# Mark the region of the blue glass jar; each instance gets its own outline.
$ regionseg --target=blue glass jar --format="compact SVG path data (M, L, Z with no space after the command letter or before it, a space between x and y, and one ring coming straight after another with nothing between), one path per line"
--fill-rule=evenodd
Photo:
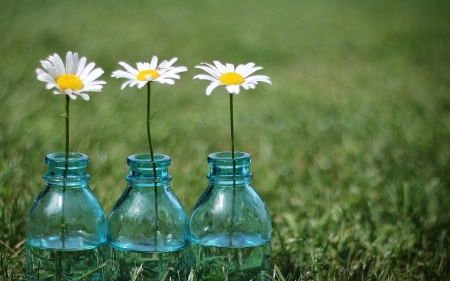
M168 173L168 168L171 163L170 157L159 154L154 155L154 162L148 153L129 156L127 162L131 172L126 178L128 184L126 189L113 208L109 220L108 242L112 250L112 280L160 280L186 280L190 270L190 250L188 246L188 223L187 216L183 207L171 188L171 177Z
M272 229L270 216L266 205L251 184L252 175L249 169L251 158L249 154L242 152L236 152L233 160L230 152L220 152L209 155L210 172L207 177L209 181L208 186L194 207L189 224L190 236L196 279L213 281L226 280L234 281L243 280L266 280L264 272L269 273L271 269L271 235Z
M91 190L88 185L89 176L86 172L86 168L89 162L88 156L80 153L70 153L66 162L65 153L54 153L46 156L45 160L49 170L44 176L46 184L43 190L34 201L29 212L26 223L26 270L27 280L107 280L107 274L108 246L106 242L107 228L107 223L104 211L98 200Z

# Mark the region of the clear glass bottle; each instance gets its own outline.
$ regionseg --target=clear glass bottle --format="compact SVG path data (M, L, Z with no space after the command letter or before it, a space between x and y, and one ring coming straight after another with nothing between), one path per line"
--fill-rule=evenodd
M108 246L106 242L107 228L106 216L102 207L98 200L91 190L88 185L89 175L85 172L89 161L88 156L80 153L70 153L67 162L64 153L47 154L45 161L48 166L48 171L44 176L46 184L43 190L34 201L29 212L26 224L26 272L27 280L108 280L107 274ZM65 177L67 167L67 177Z
M168 168L171 163L170 157L159 154L154 155L154 162L148 153L129 156L127 162L130 168L130 172L126 179L128 183L126 190L115 204L109 218L109 225L108 242L112 249L112 280L118 281L127 280L164 280L186 280L190 270L190 250L188 246L188 222L186 213L182 205L171 189L171 177L168 173Z
M267 280L263 271L269 274L271 269L271 235L272 229L270 216L266 205L251 185L252 175L249 170L249 165L251 161L251 156L243 152L235 152L234 167L230 152L220 152L209 155L210 172L207 177L209 181L209 185L196 204L192 213L189 226L195 278L199 280L217 281L222 280L236 281L245 280Z

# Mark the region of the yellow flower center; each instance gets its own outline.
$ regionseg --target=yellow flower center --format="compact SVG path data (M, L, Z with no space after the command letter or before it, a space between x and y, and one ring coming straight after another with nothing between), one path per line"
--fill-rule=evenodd
M160 76L158 72L154 70L143 70L145 71L141 71L137 76L137 79L141 81L147 81L146 75L150 75L152 76L152 80L154 80L158 78Z
M84 87L83 83L79 77L75 75L71 74L66 74L61 76L56 79L56 83L59 85L60 89L64 92L68 89L70 89L74 91L82 89Z
M230 72L223 74L219 79L225 86L233 85L239 85L245 82L244 78L239 74L234 72Z

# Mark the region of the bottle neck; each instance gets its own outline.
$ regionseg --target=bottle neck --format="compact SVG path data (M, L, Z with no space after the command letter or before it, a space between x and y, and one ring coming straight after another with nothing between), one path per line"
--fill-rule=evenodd
M48 172L43 176L47 183L57 185L61 185L70 186L87 184L90 177L86 172L86 168L89 162L89 157L85 154L69 152L67 159L66 157L66 153L62 152L54 153L46 155L45 161L48 167Z
M162 154L154 154L154 161L149 154L136 154L128 157L127 163L130 168L130 172L126 179L131 185L140 185L152 187L152 186L169 184L172 178L168 173L168 168L171 163L170 157Z
M249 166L251 162L251 158L250 154L243 152L235 152L234 159L231 156L231 152L219 152L208 155L208 162L210 165L210 171L207 176L210 181L222 181L226 182L229 181L238 183L243 182L251 182L252 175L249 169Z

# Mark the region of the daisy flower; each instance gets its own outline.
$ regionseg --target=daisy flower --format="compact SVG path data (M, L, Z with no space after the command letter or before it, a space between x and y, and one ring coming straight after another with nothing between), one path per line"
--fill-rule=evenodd
M244 90L254 89L258 82L263 82L271 84L269 76L259 75L249 76L253 73L258 70L262 69L262 67L255 67L255 63L240 64L235 69L234 65L229 63L223 64L218 61L214 61L214 65L206 63L200 63L203 65L197 65L196 68L202 69L210 75L202 74L194 76L194 79L208 80L212 82L206 89L206 94L210 95L215 88L219 86L224 86L230 94L239 94L241 86Z
M158 65L158 60L157 56L153 56L150 63L144 62L140 62L136 63L137 69L124 62L119 62L120 65L124 67L126 71L120 70L114 71L111 76L115 78L124 78L128 80L123 83L121 87L122 91L127 86L131 87L136 86L140 89L146 85L147 85L147 137L149 145L151 160L154 161L154 156L152 143L150 126L151 84L150 82L158 82L162 84L167 84L172 85L175 83L175 79L180 79L179 73L189 70L184 66L172 66L177 60L176 56L169 61L165 60ZM156 177L156 171L154 166L154 172Z
M73 53L69 51L66 56L66 66L58 54L50 55L46 60L40 61L44 69L36 69L37 79L47 83L46 88L49 89L57 89L52 93L57 94L67 94L71 99L75 100L80 95L84 100L89 100L89 96L84 92L100 92L102 88L102 84L106 84L106 81L97 81L95 80L105 72L100 68L94 69L95 63L92 62L86 65L86 58L82 57L80 60L77 53Z
M154 55L149 63L145 62L143 63L139 62L136 64L137 68L136 70L128 64L124 62L119 62L120 65L124 67L127 71L119 70L112 72L112 77L117 78L125 78L129 81L124 82L121 87L122 91L126 86L134 87L136 84L139 89L145 86L149 82L158 82L162 84L167 84L172 85L175 83L174 79L178 79L181 77L177 74L188 70L187 67L182 66L176 67L171 65L176 62L178 58L173 58L169 61L165 60L158 65L158 58Z

